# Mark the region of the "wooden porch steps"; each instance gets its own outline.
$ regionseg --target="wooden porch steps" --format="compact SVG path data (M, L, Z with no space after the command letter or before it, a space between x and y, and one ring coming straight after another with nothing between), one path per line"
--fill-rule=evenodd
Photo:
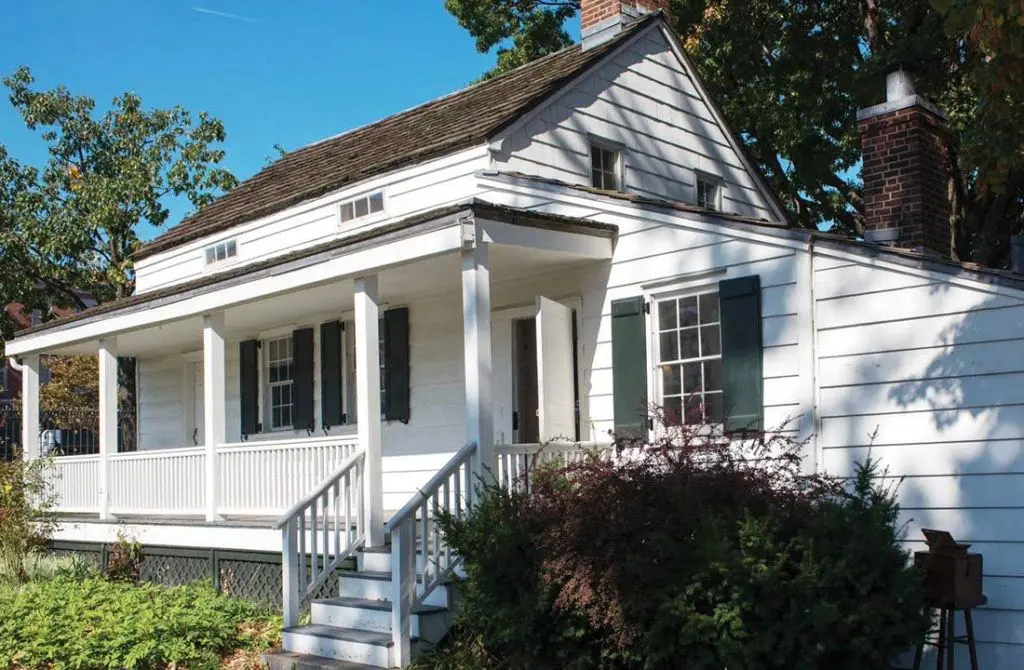
M262 653L262 659L266 663L268 670L376 670L373 666L310 655L281 651Z
M392 634L392 604L391 545L387 544L379 547L364 547L356 552L357 571L344 573L339 577L338 592L327 598L317 599L311 603L309 624L286 628L283 633L283 652L266 656L270 670L294 667L298 670L386 668L394 667L395 656ZM450 584L443 584L428 595L424 602L413 610L411 621L412 649L414 654L421 649L431 647L440 641L452 625ZM422 594L423 584L422 574L423 556L417 552L417 590Z

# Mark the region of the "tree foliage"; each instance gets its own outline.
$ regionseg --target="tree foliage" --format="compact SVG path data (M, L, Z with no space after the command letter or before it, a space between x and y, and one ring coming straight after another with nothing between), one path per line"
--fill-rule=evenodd
M99 388L98 362L96 356L46 356L45 364L50 374L50 381L40 386L40 408L45 415L60 418L62 428L96 428ZM82 421L88 422L80 425Z
M859 178L860 149L855 110L884 100L884 75L896 66L913 70L920 92L935 99L949 115L953 132L954 224L958 257L998 268L1007 266L1010 235L1020 231L1024 215L1024 20L1019 2L1006 0L672 0L670 20L707 87L797 225L805 227L831 226L834 231L855 235L863 230L862 184ZM568 44L563 24L579 7L579 0L447 0L446 7L475 38L481 52L499 45L496 74Z
M131 255L139 244L139 226L145 222L160 229L168 220L168 199L184 196L197 210L237 183L234 177L221 166L225 133L222 123L204 112L195 116L180 106L164 109L146 109L138 95L129 92L114 98L106 110L99 110L91 97L73 94L62 86L47 90L37 88L29 68L21 67L3 79L11 102L29 129L36 132L48 150L47 163L39 167L20 162L0 144L0 297L5 303L20 302L47 315L51 307L84 308L89 300L101 302L131 294L135 284ZM13 324L4 316L4 335L9 336Z

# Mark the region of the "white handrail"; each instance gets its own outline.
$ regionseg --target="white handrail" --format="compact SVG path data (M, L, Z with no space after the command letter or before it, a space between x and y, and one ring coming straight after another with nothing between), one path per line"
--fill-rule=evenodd
M252 449L253 447L266 448L282 446L289 447L299 444L311 446L321 444L350 443L357 443L358 437L355 433L324 436L308 437L295 437L275 439L251 439L243 442L225 443L218 446L218 451L223 451Z
M443 537L435 516L436 511L455 514L459 518L471 514L473 503L473 479L478 452L476 443L469 443L453 456L403 508L388 521L386 528L391 532L393 664L401 668L409 663L411 652L411 614L451 572L456 567L458 560ZM422 558L422 574L423 590L417 598L417 551Z
M364 506L362 491L366 452L360 451L347 458L339 468L302 500L294 505L277 523L276 527L282 530L282 557L284 626L289 627L297 625L302 603L316 592L336 568L358 548L364 544L366 536Z

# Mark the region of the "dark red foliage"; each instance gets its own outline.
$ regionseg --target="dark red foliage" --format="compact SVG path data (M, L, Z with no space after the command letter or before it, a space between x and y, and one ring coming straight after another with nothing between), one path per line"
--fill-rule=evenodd
M793 439L785 432L759 433L740 440L724 435L718 426L665 426L653 442L623 441L618 444L619 456L615 462L598 458L587 459L535 480L529 505L544 531L538 540L547 579L560 587L555 607L584 614L595 627L609 631L618 647L626 650L636 642L658 610L636 594L663 593L679 583L677 571L701 571L706 557L694 548L708 540L695 541L697 533L707 534L709 521L716 525L726 541L745 514L759 517L770 512L775 518L792 519L824 496L842 493L842 481L819 474L804 475L802 460L804 444Z

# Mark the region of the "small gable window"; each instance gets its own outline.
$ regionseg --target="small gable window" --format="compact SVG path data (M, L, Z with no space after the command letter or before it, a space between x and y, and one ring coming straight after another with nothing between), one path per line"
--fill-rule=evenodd
M592 187L600 189L614 191L621 190L621 156L619 151L596 144L591 144Z
M384 211L384 196L383 191L378 191L341 203L341 221L344 223Z
M236 241L232 239L210 246L205 249L205 263L207 266L222 262L237 256L237 246Z
M697 194L697 205L704 208L716 211L721 211L721 182L714 178L701 175L698 175L696 188Z

